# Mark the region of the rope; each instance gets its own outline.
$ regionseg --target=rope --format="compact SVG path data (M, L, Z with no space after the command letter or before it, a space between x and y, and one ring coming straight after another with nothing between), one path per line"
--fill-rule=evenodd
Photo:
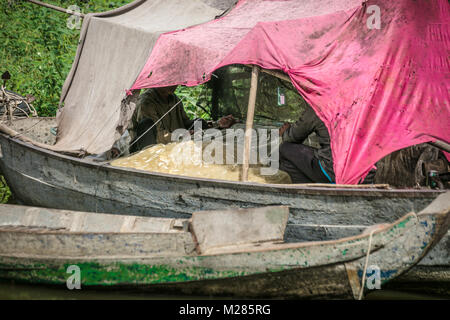
M32 3L38 5L51 9L61 12L71 15L74 15L79 16L83 19L85 15L83 13L75 12L50 4L45 3L40 1L34 0L27 0L27 1Z
M162 116L149 128L142 134L131 143L130 142L129 149L133 145L138 141L146 134L152 129L168 114L179 104L184 100L184 97L183 97L175 104ZM122 156L125 152L125 150L119 154L118 158Z
M358 298L358 300L362 300L363 292L364 291L366 274L369 258L371 249L372 237L374 232L378 230L375 229L370 232L368 248L366 256L363 274L360 290ZM416 222L419 223L419 219L416 213L412 212L410 213L416 218Z
M34 127L40 123L44 120L44 119L45 118L41 119L38 121L33 125L29 127L23 131L14 136L14 138L16 138L22 135L23 135L29 131Z
M364 287L366 275L367 268L370 254L372 239L373 233L377 230L373 230L370 232L368 248L366 256L363 274L362 281L358 298L358 300L362 300L363 293L364 291Z

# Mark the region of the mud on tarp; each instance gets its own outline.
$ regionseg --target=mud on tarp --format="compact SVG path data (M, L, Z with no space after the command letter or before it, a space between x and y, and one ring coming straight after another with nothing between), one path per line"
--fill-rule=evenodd
M159 39L132 89L173 85L178 84L192 86L206 82L217 69L230 64L258 65L265 69L278 69L287 74L298 91L324 122L330 132L336 182L354 184L364 177L376 162L391 152L413 145L436 140L450 141L450 93L447 87L450 67L448 57L450 33L450 6L447 0L369 0L362 3L358 0L291 0L281 1L259 0L241 0L225 17L197 26L164 34Z

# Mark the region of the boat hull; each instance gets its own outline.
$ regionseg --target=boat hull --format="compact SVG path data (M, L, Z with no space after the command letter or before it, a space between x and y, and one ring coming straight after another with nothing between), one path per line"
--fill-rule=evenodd
M23 204L60 209L153 217L189 218L192 212L203 210L217 210L227 208L242 208L281 205L289 206L290 214L284 240L288 242L329 240L359 234L368 226L379 223L393 222L407 212L419 212L435 199L441 192L437 191L358 189L305 187L300 185L266 185L193 178L145 172L137 170L113 167L85 161L46 150L21 141L0 133L0 168L16 198ZM432 270L438 265L440 270L434 279L445 279L449 283L450 247L446 245L450 238L448 233L441 242L428 255L442 258L437 263L435 259L426 258L418 265L427 270ZM415 279L419 285L422 281L419 274L414 274L414 267L409 273L408 281ZM430 281L440 288L440 281ZM399 278L399 287L404 284Z
M392 222L399 218L406 212L419 212L435 199L442 192L434 191L397 190L308 187L300 185L269 185L194 178L146 172L125 168L118 168L64 156L0 134L0 145L1 149L0 168L15 196L21 204L60 209L153 217L190 218L192 212L203 210L218 210L226 208L246 208L276 205L289 206L290 214L285 241L321 240L358 234L366 227L374 224ZM296 233L296 225L302 225L302 233ZM303 226L310 225L310 233Z
M121 263L88 263L84 261L72 260L59 263L47 260L28 260L24 265L24 259L7 259L0 257L0 278L7 279L12 279L16 282L31 284L45 284L67 289L66 282L70 276L67 272L67 268L72 265L81 266L81 289L105 290L113 288L117 290L122 289L143 291L147 293L195 296L235 297L244 298L327 298L350 299L354 298L344 263L305 269L290 270L273 273L263 273L254 275L230 277L219 279L189 281L173 276L172 282L148 283L143 275L148 272L163 279L167 278L167 270L142 263L135 262L127 264ZM8 265L15 266L13 270L7 270L1 267ZM121 277L113 280L110 275L115 273Z
M283 229L288 215L287 210L283 219L274 219L273 213L283 214L283 207L275 207L232 212L205 212L193 216L189 221L182 219L139 218L134 216L104 215L32 207L2 206L0 212L0 278L36 284L50 284L71 287L73 269L79 269L78 280L85 288L129 287L151 291L195 295L234 296L245 297L360 298L364 288L373 289L363 277L368 267L378 269L379 285L387 283L404 273L421 260L447 231L450 223L449 205L445 204L417 214L409 213L391 224L373 226L370 232L337 240L314 242L286 243L272 240L243 242L245 235L237 239L233 237L221 244L210 243L213 239L205 240L203 230L196 230L196 225L209 216L212 229L219 227L225 219L237 228L251 217L251 221L261 220L251 229L259 230L268 223L276 225ZM448 202L450 192L443 199ZM215 219L217 213L224 219ZM229 240L233 242L223 246Z

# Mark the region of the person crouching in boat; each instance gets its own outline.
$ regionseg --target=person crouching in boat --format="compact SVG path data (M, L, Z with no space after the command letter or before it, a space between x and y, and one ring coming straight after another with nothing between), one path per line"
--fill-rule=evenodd
M330 136L325 125L310 106L307 106L306 110L295 124L286 123L281 127L279 132L283 142L280 147L280 169L288 173L293 183L335 183L335 178L332 155L330 144ZM320 148L318 149L302 144L313 131L317 135Z
M193 128L195 120L202 121L202 128L208 127L206 121L202 119L190 120L185 111L182 103L175 93L177 86L172 86L168 87L152 88L146 90L139 96L135 111L132 118L132 122L129 128L130 134L132 141L138 140L132 146L130 152L136 152L150 145L161 143L165 144L171 142L171 133L177 129L183 128L188 130ZM172 107L175 108L169 112Z
M122 155L127 155L141 150L148 146L160 143L169 143L171 139L171 133L177 129L181 128L188 129L193 128L195 120L189 119L179 98L175 95L175 91L178 86L171 86L169 87L151 88L144 91L139 97L129 126L120 139L116 141L110 150L101 154L90 156L93 160L103 161L116 158ZM203 119L199 119L204 129L207 124Z
M114 145L110 152L109 159L117 157L121 155L127 155L141 150L148 146L161 143L164 144L171 142L171 133L178 129L187 129L193 134L194 125L197 121L201 122L201 128L204 130L212 126L203 119L199 118L193 120L189 119L179 98L176 96L175 91L178 86L173 86L147 89L139 96L131 122L124 134ZM217 124L220 129L228 128L237 121L231 114L218 120ZM120 142L125 139L127 141L131 140L132 143ZM126 136L129 132L129 137Z
M132 118L132 124L129 128L130 134L132 141L138 140L132 146L130 152L132 153L141 150L147 146L159 143L165 144L171 142L171 133L178 129L188 129L192 135L195 122L200 121L203 130L213 126L209 124L203 119L199 118L193 120L189 119L179 98L176 96L175 91L178 86L169 86L171 87L152 88L147 90L139 96L135 111ZM218 120L218 128L227 128L236 122L232 115L228 115ZM173 110L170 109L175 106Z

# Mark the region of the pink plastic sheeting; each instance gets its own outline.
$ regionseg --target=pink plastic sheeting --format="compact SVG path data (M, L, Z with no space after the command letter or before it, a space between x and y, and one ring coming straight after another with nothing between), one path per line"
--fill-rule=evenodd
M447 0L382 0L365 2L350 0L308 0L296 1L242 0L229 14L220 19L187 29L161 35L145 66L131 89L179 84L193 86L209 80L212 72L220 67L232 64L255 64L267 69L278 69L286 72L299 92L313 108L326 125L330 134L337 183L356 184L363 178L378 160L392 152L409 146L439 139L450 143L449 67L450 9ZM373 28L374 17L373 4L380 8L380 29Z

